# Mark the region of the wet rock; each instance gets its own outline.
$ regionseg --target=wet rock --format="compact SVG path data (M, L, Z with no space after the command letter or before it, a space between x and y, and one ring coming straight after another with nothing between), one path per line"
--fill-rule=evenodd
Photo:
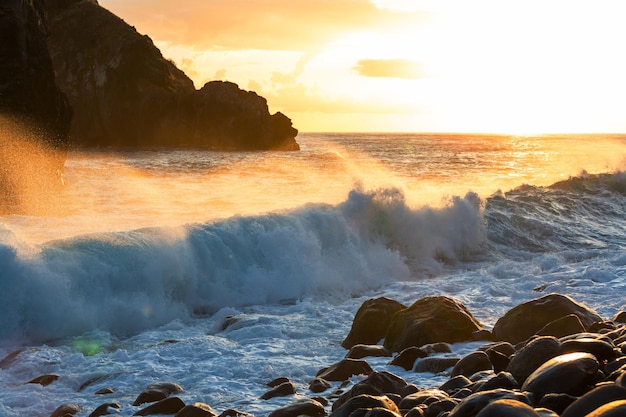
M96 395L106 395L111 394L116 392L116 390L114 388L110 387L105 387L100 389L99 389L96 391L95 392Z
M158 382L149 385L142 393L140 393L133 403L133 406L137 406L143 404L162 400L174 393L184 392L184 390L181 386L175 383L171 382Z
M0 369L8 369L17 359L20 354L26 350L25 348L22 348L12 352L4 357L0 362Z
M104 403L106 404L102 404L95 409L92 413L90 413L88 417L98 417L119 412L121 408L120 404L116 403Z
M309 388L312 392L316 393L320 393L324 391L325 391L331 387L331 384L327 381L322 378L317 377L309 384Z
M561 354L576 352L587 352L592 354L601 362L603 362L615 359L616 353L612 344L605 341L593 338L582 338L580 339L565 340L561 345L560 352Z
M349 349L358 344L375 344L384 338L392 316L397 312L406 308L403 304L386 297L380 297L367 300L361 305L356 314L349 333L342 343L343 348Z
M346 358L320 371L316 376L317 377L325 379L327 381L343 381L354 375L359 375L363 374L368 375L373 371L369 364L365 361Z
M524 403L529 404L530 402L524 393L509 390L499 389L495 389L497 390L479 392L471 395L462 400L450 413L447 417L474 417L489 404L497 400L505 399L516 400Z
M440 389L432 388L407 395L400 401L399 406L400 409L406 410L423 405L427 406L431 404L436 402L450 399L449 395L444 391Z
M400 411L394 402L386 396L375 396L363 394L351 398L337 408L333 403L333 411L331 415L333 417L347 417L356 410L361 409L384 408L400 415Z
M502 353L495 350L487 350L486 353L493 369L496 373L506 370L510 363L510 358Z
M579 398L568 394L558 393L551 393L543 396L539 401L538 406L551 410L555 412L560 415L566 408Z
M507 372L499 372L499 373L490 378L480 386L480 391L486 391L500 388L505 389L515 389L519 388L519 384L515 378L511 374Z
M541 417L532 407L525 403L516 400L506 399L500 399L492 402L483 408L475 417L500 417L504 416L509 417Z
M620 386L615 384L610 384L597 387L588 392L573 402L561 413L561 417L572 417L585 416L601 406L616 400L626 400L626 388Z
M185 408L185 403L181 399L177 397L170 397L159 401L141 410L137 411L134 415L143 416L159 414L175 414L179 412L184 406Z
M53 374L45 374L47 375L42 375L35 378L34 378L26 383L31 384L38 384L43 386L47 386L59 379L59 375Z
M404 379L388 371L373 371L368 377L354 385L351 389L340 396L333 405L335 408L340 406L352 397L365 394L376 396L396 394L404 396L409 385Z
M389 357L393 354L391 352L382 346L378 345L372 345L358 344L351 347L349 351L346 355L347 358L360 359L366 357Z
M261 397L261 399L266 400L276 397L280 397L295 394L296 392L296 388L294 384L290 381L286 381L276 386L271 390L265 393Z
M458 389L467 387L471 385L472 381L464 375L458 375L451 378L439 387L439 389L444 391L449 394L458 390Z
M79 404L68 403L67 404L63 404L53 411L50 417L57 417L72 416L82 410L82 408Z
M364 417L402 417L401 414L395 412L385 408L377 407L369 410L364 415ZM352 414L351 413L351 417L357 417Z
M241 410L234 409L230 408L232 409L227 409L222 412L218 417L254 417L252 414L240 411Z
M409 347L404 349L389 362L389 365L399 366L408 371L412 369L415 363L418 358L424 358L428 356L428 353L423 349L419 347Z
M286 382L290 382L289 378L285 377L279 377L265 384L270 387L275 387L280 385Z
M451 376L462 375L469 377L479 371L492 369L492 365L487 354L482 351L475 351L461 358L455 365L451 373Z
M191 405L186 405L176 413L175 417L215 417L219 415L214 411L210 405L201 402L197 402Z
M584 332L586 329L577 315L573 314L570 314L557 319L547 324L535 334L542 336L553 336L558 338L569 335Z
M523 384L527 377L545 362L557 356L560 351L560 344L559 340L551 336L546 336L533 339L517 352L511 359L506 371L512 374L519 384Z
M564 393L572 395L581 395L589 390L594 383L596 382L599 368L599 364L597 360L592 354L577 352L557 356L542 365L528 377L522 386L521 390L531 392L540 397L548 393Z
M414 372L424 372L439 373L444 371L455 366L459 362L460 358L450 357L428 357L417 361L414 367Z
M534 335L547 324L571 314L576 315L586 330L594 323L603 319L594 311L588 307L575 301L569 297L559 294L548 294L548 295L528 301L513 308L497 321L493 328L492 333L495 340L502 341L507 341L514 344L525 340Z
M622 323L626 323L626 311L620 311L613 316L612 320L613 322Z
M626 400L618 400L606 404L589 413L586 417L622 417L626 415Z
M445 412L449 412L461 401L451 398L440 400L441 401L436 401L428 405L425 415L429 416L438 416Z
M483 329L481 324L476 320L466 307L456 300L445 296L432 296L419 299L409 307L396 313L392 318L386 333L384 343L384 347L394 352L398 352L410 346L422 346L426 344L439 342L454 343L472 340L473 333Z

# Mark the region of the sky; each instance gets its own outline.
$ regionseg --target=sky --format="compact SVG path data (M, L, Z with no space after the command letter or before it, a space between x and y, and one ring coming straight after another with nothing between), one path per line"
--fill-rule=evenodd
M480 132L518 134L569 132L626 132L626 27L623 23L626 3L621 0L102 0L98 2L144 34L148 34L166 58L173 60L194 82L198 89L209 80L229 80L266 98L271 112L281 111L292 119L294 126L303 132L367 131L390 132Z

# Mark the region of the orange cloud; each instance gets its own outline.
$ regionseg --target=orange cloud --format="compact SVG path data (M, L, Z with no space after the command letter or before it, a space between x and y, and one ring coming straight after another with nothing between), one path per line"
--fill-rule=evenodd
M361 59L353 68L359 75L369 77L378 77L397 78L414 79L427 77L428 73L421 64L415 61L404 59Z
M323 44L355 30L369 30L414 21L419 12L402 12L378 8L368 0L311 0L295 2L291 0L214 0L210 1L182 0L175 2L168 0L100 0L100 4L136 27L142 33L149 34L153 39L166 40L173 44L191 46L197 49L230 49L301 50L315 44Z

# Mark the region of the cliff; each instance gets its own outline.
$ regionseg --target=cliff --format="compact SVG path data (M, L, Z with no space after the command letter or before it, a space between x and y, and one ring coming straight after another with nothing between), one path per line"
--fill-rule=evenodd
M292 127L291 120L281 113L270 114L266 100L255 93L239 89L235 83L213 81L196 91L191 80L170 61L165 59L148 36L143 36L121 19L97 4L96 0L47 0L47 7L51 15L48 43L59 86L67 95L75 112L70 134L73 146L82 147L138 148L153 147L176 147L227 150L299 150L296 140L297 130Z
M2 204L0 211L6 211L8 204L23 207L36 195L52 191L61 184L61 174L65 160L72 110L66 98L56 86L53 68L46 42L46 15L43 0L3 0L0 6L0 91L0 197Z

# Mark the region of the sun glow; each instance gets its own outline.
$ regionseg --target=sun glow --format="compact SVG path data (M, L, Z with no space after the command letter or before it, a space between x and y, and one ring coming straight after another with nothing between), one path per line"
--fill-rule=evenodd
M101 0L102 4L150 35L161 49L192 77L198 86L211 79L230 80L267 98L271 110L286 113L301 131L404 131L545 132L616 132L626 130L621 101L626 94L626 59L622 52L621 40L626 38L626 28L621 21L623 7L620 1L610 0L593 3L589 0L520 1L400 0L339 0L330 7L315 0L307 4L269 0L260 5L215 2L210 5L184 0L185 9L165 0L152 1L149 14L141 14L144 1ZM220 13L230 14L226 22L220 20ZM169 9L176 17L167 18Z

